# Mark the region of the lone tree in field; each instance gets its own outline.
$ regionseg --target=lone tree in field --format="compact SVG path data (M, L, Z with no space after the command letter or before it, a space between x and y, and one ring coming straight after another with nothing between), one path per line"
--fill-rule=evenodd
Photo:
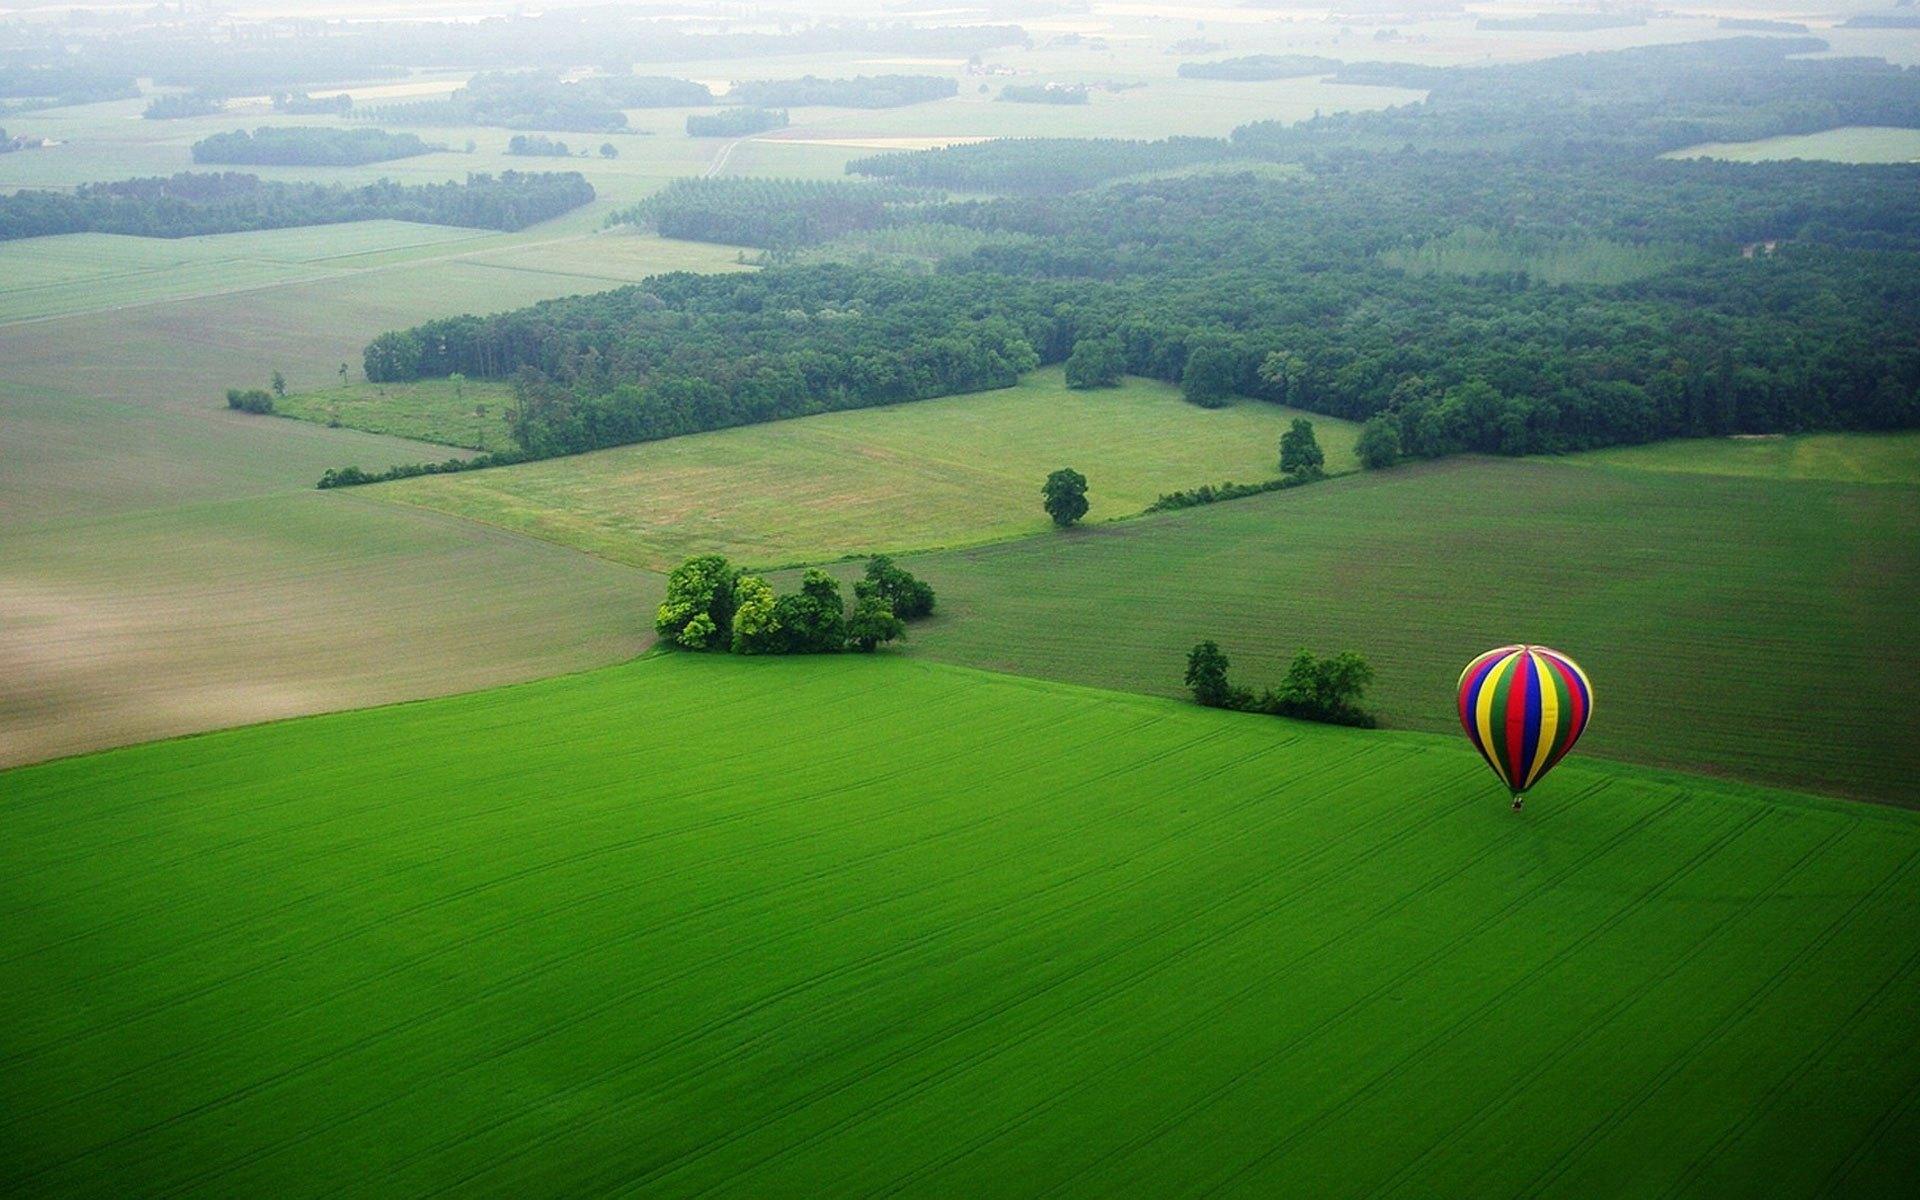
M274 370L271 375L270 384L271 390L276 397L284 398L286 394L286 381L282 373L278 370Z
M1238 357L1226 346L1202 346L1189 353L1182 376L1183 396L1190 402L1205 408L1223 408L1229 403L1236 386L1239 368Z
M1085 476L1070 468L1062 468L1049 474L1042 490L1045 510L1057 526L1064 528L1071 526L1085 516L1090 506L1086 496L1088 484Z
M1287 478L1300 480L1319 478L1324 474L1324 454L1318 443L1311 421L1297 417L1280 439L1280 469Z
M1124 354L1118 338L1110 336L1100 337L1084 337L1077 340L1064 368L1066 385L1073 390L1119 386L1124 370Z
M1370 470L1391 467L1397 463L1401 455L1401 444L1397 426L1386 413L1378 413L1367 421L1355 445L1355 452L1362 466Z
M1207 640L1196 645L1189 655L1184 681L1191 690L1196 701L1204 706L1215 707L1228 707L1232 694L1227 675L1229 661L1215 641Z

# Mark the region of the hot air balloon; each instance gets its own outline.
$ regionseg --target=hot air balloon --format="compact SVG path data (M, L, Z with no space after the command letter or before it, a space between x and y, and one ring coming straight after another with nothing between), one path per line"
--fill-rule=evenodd
M1591 717L1593 699L1588 677L1571 658L1545 646L1509 645L1480 654L1467 665L1458 682L1459 719L1468 737L1512 794L1514 810L1521 809L1525 793L1572 750Z

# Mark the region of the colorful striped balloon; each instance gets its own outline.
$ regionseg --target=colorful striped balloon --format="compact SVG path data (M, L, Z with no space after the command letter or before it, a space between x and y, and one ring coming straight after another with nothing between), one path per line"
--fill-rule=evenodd
M1524 793L1571 751L1588 723L1593 703L1591 686L1583 670L1568 656L1543 646L1510 645L1478 655L1465 667L1458 685L1459 714L1465 733L1513 795L1516 809Z

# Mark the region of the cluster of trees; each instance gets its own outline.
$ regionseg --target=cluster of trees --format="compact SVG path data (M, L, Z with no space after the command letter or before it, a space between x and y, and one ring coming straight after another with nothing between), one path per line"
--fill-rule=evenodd
M849 613L836 578L816 568L805 571L799 592L778 595L763 577L742 572L721 555L706 555L687 559L670 574L665 597L656 613L655 629L664 642L681 648L748 654L799 654L850 651L871 653L881 645L904 636L906 620L930 615L935 601L932 588L882 555L868 561L864 578L855 582L855 602Z
M143 117L152 120L179 119L212 115L224 110L225 97L218 93L197 91L157 96L152 99L143 111Z
M1376 718L1359 705L1375 675L1365 658L1348 650L1320 659L1303 647L1296 653L1280 685L1257 693L1232 685L1228 676L1229 661L1215 640L1199 642L1189 653L1184 681L1198 703L1207 706L1359 727L1374 727Z
M1068 105L1084 105L1090 103L1089 89L1083 85L1063 85L1050 83L1029 85L1010 84L1003 87L998 99L1005 102Z
M671 238L778 249L818 243L857 231L878 228L893 221L893 206L926 201L929 194L891 185L834 181L758 178L682 178L637 204L610 215L608 225L627 224L645 227Z
M250 165L356 165L422 155L444 147L431 146L413 133L392 133L375 129L349 129L325 127L262 127L250 133L243 130L213 135L194 143L190 150L196 163Z
M1051 348L1066 291L1040 287L1047 297L1006 290L1002 280L966 275L947 277L829 264L771 270L748 276L674 274L605 293L549 301L509 313L442 320L376 337L365 353L366 376L376 383L450 374L514 380L519 398L512 423L516 438L529 454L552 455L820 412L887 404L1012 385Z
M226 400L229 408L251 414L262 415L273 414L275 406L275 395L267 390L259 389L237 389L229 388L226 393Z
M789 115L785 109L766 109L754 107L729 107L712 114L690 114L685 121L686 134L693 137L740 137L785 127L789 124Z
M464 183L406 185L385 181L357 187L314 183L266 182L253 175L230 173L178 175L82 185L73 192L23 191L0 197L0 241L76 232L103 232L155 237L172 237L378 219L389 219L515 231L592 201L594 190L579 173L470 175Z
M141 93L130 75L61 62L57 65L0 64L0 100L5 100L4 110L22 111L137 97Z
M728 102L764 108L814 106L873 108L894 107L953 97L959 93L957 80L941 76L891 74L830 80L809 75L798 79L743 81L734 82L728 94Z
M1267 81L1330 73L1339 70L1343 64L1338 60L1303 54L1260 54L1214 61L1182 63L1177 74L1185 78L1243 81Z
M538 134L516 134L509 139L507 151L508 155L546 157L570 157L572 152L567 143Z

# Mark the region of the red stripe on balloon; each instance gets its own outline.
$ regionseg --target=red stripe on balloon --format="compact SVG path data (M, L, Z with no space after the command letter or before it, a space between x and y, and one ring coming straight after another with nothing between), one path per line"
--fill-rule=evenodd
M1517 788L1524 786L1525 778L1523 772L1524 734L1528 691L1533 677L1532 656L1523 651L1519 655L1514 667L1514 677L1507 699L1505 746L1510 769L1509 778L1510 786Z

